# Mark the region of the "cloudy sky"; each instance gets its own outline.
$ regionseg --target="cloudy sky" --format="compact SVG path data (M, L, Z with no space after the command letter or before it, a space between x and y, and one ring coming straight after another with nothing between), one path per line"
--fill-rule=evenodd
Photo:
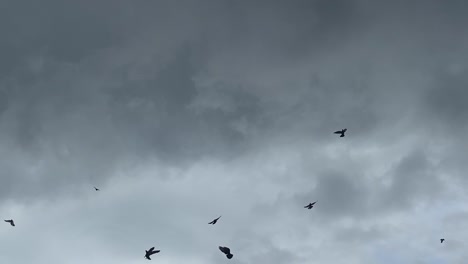
M0 224L0 264L122 264L145 263L144 250L154 246L162 251L151 261L162 264L251 264L255 263L276 264L463 264L468 257L468 179L465 173L468 169L468 63L467 1L463 0L340 0L246 1L210 0L82 0L54 0L32 1L0 0L0 218L16 220L16 228L6 223ZM235 258L227 260L217 246L230 246ZM349 130L343 139L331 133L343 127ZM220 221L214 227L206 223L222 214ZM310 211L302 207L318 199L317 205Z

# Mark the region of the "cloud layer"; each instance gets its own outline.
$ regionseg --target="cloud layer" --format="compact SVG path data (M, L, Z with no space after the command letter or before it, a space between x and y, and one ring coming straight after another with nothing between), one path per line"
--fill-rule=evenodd
M464 188L466 166L468 99L466 9L465 1L324 1L168 1L63 1L47 0L27 5L14 1L0 1L0 30L3 34L0 46L0 202L0 214L3 219L15 218L16 228L5 223L0 230L0 262L14 264L104 263L123 264L144 261L144 250L154 246L162 251L152 258L159 263L310 263L462 263L467 257L465 235L468 210ZM227 260L217 246L230 246L235 258ZM331 133L345 127L349 130L343 139ZM310 211L302 207L318 199L317 205ZM214 226L206 224L221 214L221 220Z

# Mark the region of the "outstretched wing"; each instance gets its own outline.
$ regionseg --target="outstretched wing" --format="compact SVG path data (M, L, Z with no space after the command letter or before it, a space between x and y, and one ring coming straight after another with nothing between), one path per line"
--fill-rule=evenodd
M153 251L155 247L153 247L148 250L150 252L152 252Z
M341 134L343 132L341 131L335 131L334 134Z
M226 254L225 251L224 247L220 246L219 245L219 250L225 254Z
M230 253L231 255L230 250L228 247L224 247L225 251L225 252L228 256Z
M208 223L209 224L215 224L221 217L221 216L217 218Z
M151 251L150 255L151 253L151 255L154 254L158 253L161 251L159 250L154 250L156 251Z
M230 254L230 249L226 247L219 246L219 249L225 254Z

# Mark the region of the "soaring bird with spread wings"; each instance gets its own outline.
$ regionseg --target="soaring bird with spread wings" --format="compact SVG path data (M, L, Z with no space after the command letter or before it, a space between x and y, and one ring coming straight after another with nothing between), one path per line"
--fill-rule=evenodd
M213 225L217 223L217 222L221 217L222 216L219 217L208 223L208 224L212 224Z
M341 134L340 137L344 137L345 136L345 132L348 130L345 128L344 129L337 131L334 132L334 134Z
M308 209L309 209L309 210L313 208L313 207L316 203L318 201L314 201L316 202L310 203L307 205L303 207Z
M149 250L145 250L146 254L145 252L145 258L149 260L151 260L150 256L152 255L160 252L160 250L154 250L155 247L150 248Z

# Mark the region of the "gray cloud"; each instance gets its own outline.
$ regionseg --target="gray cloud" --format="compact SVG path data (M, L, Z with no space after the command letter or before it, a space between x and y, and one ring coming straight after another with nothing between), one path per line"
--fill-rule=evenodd
M216 1L93 1L78 2L49 0L27 5L7 0L0 2L0 27L4 41L0 43L0 180L1 216L17 220L17 227L4 226L1 231L0 263L128 263L143 258L143 250L155 245L163 250L156 261L204 263L227 261L217 248L221 244L233 248L235 263L265 262L278 263L386 263L397 260L402 263L463 262L463 227L465 166L466 68L466 7L463 1L291 1L260 1L248 2ZM331 132L348 127L346 138L339 138ZM208 227L207 222L222 214L219 224ZM303 209L305 203L319 201L313 210ZM442 245L437 241L442 235L448 240ZM101 192L94 192L92 185L101 187Z

